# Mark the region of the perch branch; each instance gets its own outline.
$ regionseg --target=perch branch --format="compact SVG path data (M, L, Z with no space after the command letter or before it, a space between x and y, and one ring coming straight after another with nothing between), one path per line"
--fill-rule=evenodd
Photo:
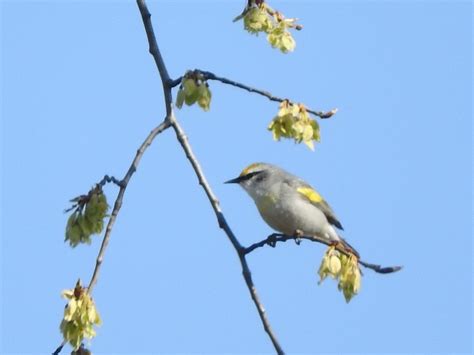
M339 244L335 244L322 238L315 236L304 236L299 235L291 236L283 234L278 233L274 233L265 239L259 242L253 244L246 248L245 248L244 252L246 255L258 248L268 245L275 247L277 242L285 242L289 240L295 240L299 245L299 241L302 239L324 244L328 246L335 245L336 249L340 252L348 256L350 253L346 250ZM369 263L362 260L358 260L359 264L378 273L385 274L392 273L401 270L403 266L395 266L383 267L380 265Z

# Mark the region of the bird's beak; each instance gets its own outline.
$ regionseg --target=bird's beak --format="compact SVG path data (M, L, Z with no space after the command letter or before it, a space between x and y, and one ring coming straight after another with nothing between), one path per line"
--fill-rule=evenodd
M226 183L224 184L235 183L239 183L243 180L242 176L239 176L239 177L229 180L223 183Z

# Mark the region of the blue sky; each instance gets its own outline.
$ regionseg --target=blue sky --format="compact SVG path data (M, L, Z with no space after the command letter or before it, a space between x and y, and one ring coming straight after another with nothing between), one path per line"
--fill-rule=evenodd
M345 228L344 236L370 262L405 265L400 273L383 276L366 270L360 294L348 305L330 279L318 287L316 272L325 248L315 243L288 243L256 251L249 258L254 280L279 340L287 353L472 353L472 4L467 1L290 1L270 3L289 17L298 17L305 29L295 34L297 51L286 56L270 48L263 36L254 38L230 20L241 11L244 1L158 1L149 3L158 40L172 77L197 67L302 102L315 109L340 108L336 116L320 123L322 140L314 152L292 142L274 142L265 127L278 110L275 102L211 81L213 96L210 113L193 107L176 112L236 235L245 246L272 233L260 218L250 198L236 186L222 185L252 161L276 163L312 183L333 207ZM1 1L1 149L2 153L1 226L1 353L49 353L61 342L58 327L65 301L60 298L61 289L72 288L78 277L89 281L101 238L97 235L91 245L71 249L63 242L68 200L86 191L106 173L122 178L142 140L164 117L161 83L148 49L142 22L135 2L41 2ZM106 254L94 297L104 322L91 346L94 353L270 353L273 349L264 332L241 275L240 266L171 130L162 134L148 150L130 184ZM112 202L117 190L111 186L105 190Z

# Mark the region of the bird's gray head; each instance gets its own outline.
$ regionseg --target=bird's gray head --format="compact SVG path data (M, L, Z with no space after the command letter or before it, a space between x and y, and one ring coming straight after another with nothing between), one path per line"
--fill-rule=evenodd
M263 189L267 188L280 178L286 173L281 169L273 165L265 163L253 163L245 168L238 177L224 183L237 183L255 199L258 194L264 193Z

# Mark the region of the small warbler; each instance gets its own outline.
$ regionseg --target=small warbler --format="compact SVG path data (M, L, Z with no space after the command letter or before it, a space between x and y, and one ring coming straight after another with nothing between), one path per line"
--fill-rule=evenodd
M316 236L336 244L341 243L343 247L357 256L358 252L338 234L334 227L343 230L342 225L329 205L314 188L301 179L274 165L263 163L254 163L245 168L237 178L228 181L225 183L237 183L252 197L262 217L269 226L277 231L290 236L296 235Z

